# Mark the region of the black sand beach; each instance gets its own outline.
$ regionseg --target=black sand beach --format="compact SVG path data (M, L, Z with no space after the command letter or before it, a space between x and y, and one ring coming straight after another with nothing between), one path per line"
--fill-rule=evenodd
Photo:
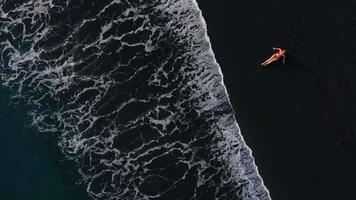
M106 200L110 199L203 200L270 199L257 174L247 147L241 140L225 90L221 83L221 75L209 48L200 14L194 1L99 1L26 1L0 0L0 131L1 135L0 150L0 199L43 199L50 200L91 199ZM224 75L224 81L247 145L251 148L261 175L273 200L356 200L356 82L354 78L356 74L356 2L349 0L337 1L323 0L276 0L272 1L252 0L197 0L206 20L213 51ZM287 49L286 65L278 62L264 69L259 68L261 62L271 55L273 46Z
M344 1L309 1L305 0L299 1L285 0L263 1L257 0L243 1L237 0L211 1L199 0L198 2L207 23L208 32L216 58L222 69L225 84L236 112L236 116L246 142L251 148L261 175L274 200L345 199L356 199L356 147L355 143L356 105L356 83L355 79L356 71L356 24L356 3L350 0ZM287 49L286 64L276 63L265 69L258 69L260 63L272 53L271 46L279 47Z

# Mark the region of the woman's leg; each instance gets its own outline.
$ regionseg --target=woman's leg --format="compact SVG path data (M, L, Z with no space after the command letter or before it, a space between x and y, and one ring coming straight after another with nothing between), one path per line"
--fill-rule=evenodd
M273 60L274 55L272 55L272 56L261 64L261 65L265 66L267 62L268 63L272 58Z
M272 56L261 64L262 66L266 66L267 64L272 63L270 62L274 59L276 59L274 54L273 56L272 54Z
M273 62L277 61L278 59L279 58L274 58L270 60L265 64L265 66L271 64Z

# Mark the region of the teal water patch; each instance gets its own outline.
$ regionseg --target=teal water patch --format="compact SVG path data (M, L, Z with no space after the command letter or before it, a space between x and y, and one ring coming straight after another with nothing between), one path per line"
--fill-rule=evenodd
M26 125L25 112L19 105L14 105L10 103L9 94L4 90L0 88L0 134L1 138L0 143L0 199L13 200L80 200L89 199L84 188L75 184L78 175L73 166L64 159L59 151L59 147L57 147L53 136L40 135Z

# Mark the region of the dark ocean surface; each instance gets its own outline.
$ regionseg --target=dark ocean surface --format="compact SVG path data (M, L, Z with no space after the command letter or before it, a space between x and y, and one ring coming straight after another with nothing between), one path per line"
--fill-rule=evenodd
M1 88L0 103L0 131L1 135L0 146L0 156L1 160L0 171L1 176L0 187L0 199L9 200L21 200L25 199L34 200L84 200L89 198L84 189L75 184L77 180L74 178L80 176L73 167L64 161L64 157L60 153L56 147L52 137L41 135L27 126L26 117L26 109L22 106L12 104L9 98L10 94L8 90Z
M225 88L221 71L210 45L205 22L195 0L61 0L0 0L0 83L9 94L3 96L3 115L15 109L13 119L18 125L6 123L0 134L10 134L8 145L13 146L10 141L34 145L33 149L24 145L16 155L24 158L21 162L40 167L33 174L30 166L16 177L27 180L27 176L35 176L39 181L24 192L10 185L2 188L4 194L16 199L32 194L32 199L43 198L83 198L82 189L93 199L104 200L130 200L134 199L157 200L209 200L217 199L266 200L270 199L268 191L259 175L251 151L243 139ZM35 191L42 187L48 187L43 194ZM13 132L6 129L17 127L21 129ZM6 149L16 152L16 147ZM9 164L15 160L7 159Z

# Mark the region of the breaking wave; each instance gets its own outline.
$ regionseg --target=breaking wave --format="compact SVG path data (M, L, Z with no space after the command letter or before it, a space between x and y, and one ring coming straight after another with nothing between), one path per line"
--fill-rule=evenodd
M138 199L166 200L171 199L193 199L198 200L219 199L223 200L240 199L270 199L268 191L258 173L250 150L243 140L224 86L220 69L214 57L207 34L206 24L195 0L0 0L0 84L12 90L13 101L20 101L31 107L30 120L31 126L43 133L50 133L58 137L58 143L64 154L77 165L82 178L79 182L86 187L89 194L93 199L127 200Z

